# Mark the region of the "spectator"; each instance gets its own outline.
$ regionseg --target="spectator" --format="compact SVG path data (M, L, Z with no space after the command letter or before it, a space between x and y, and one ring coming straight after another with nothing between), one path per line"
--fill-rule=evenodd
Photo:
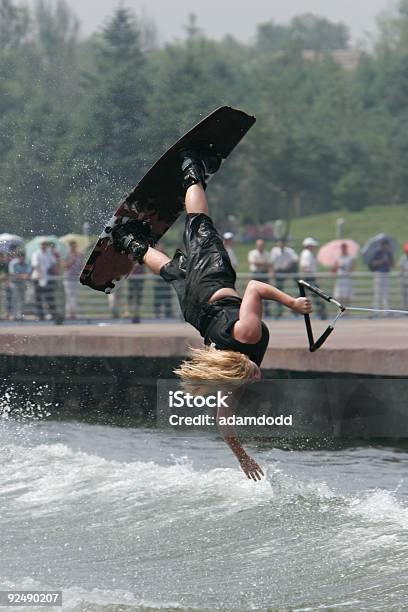
M25 295L31 270L29 265L25 261L25 254L21 251L16 253L16 256L10 261L8 271L9 273L10 285L12 296L12 318L17 321L22 320L24 313Z
M377 309L381 308L385 310L389 309L389 274L394 264L394 258L389 241L385 239L381 243L381 247L374 254L370 264L370 268L374 273L374 285L373 308Z
M6 256L6 272L4 284L5 298L5 311L6 319L11 319L13 311L12 304L12 291L9 278L9 265L12 259L14 259L17 255L17 248L14 244L10 249L10 250Z
M231 263L232 267L236 270L236 269L238 265L238 261L236 256L232 247L234 236L233 232L228 231L223 234L223 243L226 250L229 256Z
M0 253L0 289L2 289L2 293L4 297L0 296L2 303L4 299L4 306L6 319L9 318L9 310L7 302L8 302L7 290L8 280L8 260L6 254Z
M302 246L304 247L300 255L299 264L299 269L303 276L304 280L318 287L316 280L317 264L317 259L315 253L316 247L318 246L318 242L311 237L308 237L303 240ZM327 317L324 301L313 292L312 297L314 301L318 315L320 319L326 319Z
M343 242L341 245L341 253L335 264L333 271L336 275L336 280L334 290L334 298L339 301L342 305L346 306L350 305L352 298L352 281L351 276L354 266L354 257L349 254L347 242Z
M243 222L243 234L242 238L245 243L251 242L255 239L258 232L255 224L251 218L245 218Z
M259 280L264 282L268 282L267 276L271 268L271 263L269 254L265 250L265 245L264 240L258 239L255 243L255 249L249 251L248 256L249 269L252 274L252 278L255 280ZM269 316L270 313L268 301L263 302L265 316Z
M172 297L171 286L167 283L160 277L154 279L153 283L154 305L155 318L160 318L163 310L164 312L164 316L167 318L171 318L174 316L172 302ZM165 251L160 243L155 247L162 252Z
M108 294L108 305L112 319L116 319L120 318L123 293L123 287L124 287L123 283L116 286L116 289L112 293Z
M62 264L64 270L63 275L63 281L65 297L65 314L66 318L75 319L77 315L78 307L78 298L80 286L79 279L80 274L83 267L83 256L78 250L76 241L73 240L68 243L69 248L69 252L63 261Z
M161 318L162 311L164 311L164 316L167 318L173 318L174 316L173 308L172 303L172 297L171 286L165 282L162 278L154 278L154 310L156 318Z
M263 223L261 228L261 232L262 236L265 240L274 240L275 238L275 231L274 224L272 221L268 221L264 223Z
M52 301L54 305L53 307L56 313L58 313L58 307L57 309L58 299L58 288L60 279L62 272L61 257L56 246L53 242L49 242L48 247L52 256L53 256L55 260L55 264L50 268L49 275L48 288L49 294L49 298L50 304ZM61 317L60 314L55 314L59 321Z
M142 301L144 285L144 280L142 276L144 272L144 268L142 264L136 263L128 278L128 307L132 323L140 323L140 308Z
M404 310L408 310L408 242L403 245L404 253L401 257L399 261L400 275L401 286L402 298L402 306Z
M271 249L270 257L275 276L275 286L282 291L284 291L285 275L291 273L296 273L298 270L298 263L299 259L298 256L294 250L286 245L286 240L282 238L283 239L278 240L277 245ZM283 307L280 303L277 303L276 319L282 315ZM297 289L297 279L294 277L294 282Z
M44 320L45 316L44 306L48 309L49 313L53 319L57 322L58 318L55 305L53 287L49 288L50 272L56 266L57 261L53 254L49 249L47 240L43 239L40 243L40 247L32 254L31 261L31 277L33 281L35 295L35 299L38 317L40 320Z

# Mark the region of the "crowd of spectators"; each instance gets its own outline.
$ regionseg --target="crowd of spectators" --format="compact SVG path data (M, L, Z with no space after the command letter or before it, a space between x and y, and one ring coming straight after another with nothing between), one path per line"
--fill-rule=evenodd
M49 319L60 325L65 319L74 320L78 317L78 301L80 288L79 277L84 265L84 256L78 249L78 243L73 240L68 243L68 253L62 258L54 243L45 238L41 240L38 247L27 260L24 250L19 247L12 247L8 253L0 253L0 289L5 320L20 321L24 318L26 306L31 303L34 316L40 321ZM113 293L107 296L108 308L112 318L121 318L125 299L127 303L127 311L133 324L140 322L145 280L143 276L146 272L143 265L136 264L128 279L126 287L122 285ZM171 318L175 316L171 291L171 287L160 278L153 279L153 309L155 318ZM62 286L64 290L62 304L60 298ZM156 247L162 249L161 244Z
M68 254L62 259L54 244L45 239L39 243L39 247L32 254L28 262L25 253L20 247L13 248L6 254L0 254L0 280L4 290L6 318L17 321L21 320L24 315L24 308L28 300L34 303L38 320L52 319L57 323L61 323L65 317L74 319L77 315L79 286L78 278L83 266L83 255L78 251L76 241L71 241L68 245ZM59 282L62 277L65 294L65 313L59 312L57 294Z
M145 278L144 276L147 272L142 264L136 264L128 278L127 283L127 292L124 285L120 285L114 292L108 295L108 302L109 308L112 318L121 318L125 298L127 295L127 309L132 323L139 323L141 319L141 309L145 286ZM176 316L173 306L172 293L172 288L160 277L154 277L152 290L153 294L153 311L155 319L166 318L172 318ZM160 242L155 248L159 250L164 250Z
M286 240L282 238L277 240L276 244L269 252L265 247L265 242L261 237L255 240L254 248L248 251L248 267L252 278L256 280L268 280L271 276L276 287L281 290L285 290L286 281L294 282L296 290L297 279L300 278L318 287L317 273L318 265L316 253L319 244L313 237L306 237L302 243L302 249L299 255L288 245ZM390 294L390 272L397 267L389 240L384 239L373 255L369 267L373 274L373 309L381 309L388 310L390 306L389 298ZM333 297L345 306L350 305L353 297L353 284L352 275L355 265L355 258L349 251L348 242L340 243L340 252L331 270L335 278ZM401 294L401 308L408 311L408 242L403 245L403 253L397 263L400 276ZM234 236L232 232L227 232L223 235L225 247L235 268L237 260L233 248L233 242ZM316 312L321 320L327 318L325 302L312 293ZM281 318L283 309L282 305L276 304L275 318ZM270 315L269 303L265 303L264 310L266 316Z
M55 244L44 238L28 260L22 247L14 247L6 254L0 254L0 288L2 292L3 318L18 321L23 320L27 301L32 304L35 316L40 320L49 319L61 324L64 319L75 320L78 316L79 276L84 264L84 257L74 239L69 242L67 254L62 258ZM297 292L297 279L302 278L310 283L318 286L317 240L307 236L302 243L302 249L299 254L282 238L277 240L271 250L267 249L263 238L255 238L253 246L247 253L248 270L253 279L273 282L278 289ZM388 240L384 239L372 256L369 267L373 274L373 309L390 309L390 271L397 269L400 275L401 295L401 308L408 311L408 243L404 244L402 256L396 258ZM112 318L120 318L126 299L127 313L133 323L141 321L141 310L145 289L145 270L143 265L136 264L126 284L108 296L108 305ZM331 271L334 276L333 296L345 306L350 305L353 298L353 272L356 258L349 252L348 243L344 241ZM152 313L155 318L172 318L176 316L171 287L160 278L151 279L152 302ZM224 244L234 268L238 267L238 259L234 250L234 235L230 230L223 234ZM325 302L313 294L315 310L320 319L326 319ZM273 314L277 319L283 315L283 308L277 303ZM272 315L272 305L266 301L264 313L267 317ZM62 306L58 296L63 286L64 298Z

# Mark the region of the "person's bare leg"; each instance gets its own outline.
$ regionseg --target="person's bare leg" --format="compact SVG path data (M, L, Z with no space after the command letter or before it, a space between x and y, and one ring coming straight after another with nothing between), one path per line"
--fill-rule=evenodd
M143 258L143 262L149 269L153 274L159 275L161 267L170 261L170 258L163 252L151 247L149 247L146 253Z
M187 213L203 213L208 215L209 211L206 197L202 184L198 183L190 186L187 190L185 198L185 207ZM143 258L144 263L154 274L159 275L160 273L160 268L171 260L166 254L150 246Z
M187 213L203 213L208 215L209 210L207 201L205 193L203 188L201 184L197 183L190 186L187 190L185 198L185 207Z

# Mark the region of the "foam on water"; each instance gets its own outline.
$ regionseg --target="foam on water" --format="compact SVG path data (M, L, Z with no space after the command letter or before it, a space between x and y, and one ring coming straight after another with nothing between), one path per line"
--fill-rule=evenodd
M337 462L326 452L316 475L317 455L287 453L271 450L257 457L267 475L259 484L246 479L222 442L208 437L193 438L186 451L186 434L179 438L160 432L63 424L14 424L9 421L0 427L0 516L7 529L0 533L0 546L8 556L8 565L0 570L0 588L63 588L66 611L167 609L172 608L258 610L269 608L317 609L326 607L358 610L375 601L384 601L387 607L408 605L408 590L403 577L408 570L408 513L404 481L391 489L371 487L374 479L384 482L392 470L405 470L405 463L380 462L381 450L371 474L372 455L343 452ZM356 475L367 474L367 486L350 491L350 471L355 466ZM227 465L208 464L208 456L219 453ZM116 448L116 459L106 454L105 448ZM339 473L344 467L344 479L339 481ZM22 536L27 528L27 542Z
M362 493L359 497L350 499L349 512L351 516L355 515L361 517L365 520L375 524L379 524L383 525L388 523L404 529L408 529L408 508L404 506L397 498L395 492L383 490L376 490Z
M12 496L16 505L35 514L59 512L62 504L78 503L83 498L92 496L95 500L101 496L104 500L125 501L129 504L145 503L146 499L163 497L167 494L199 499L204 497L215 498L229 503L229 508L249 508L272 498L273 494L271 483L266 479L256 485L247 479L235 468L215 469L208 472L195 471L190 463L179 463L169 466L159 465L152 461L148 462L133 461L129 463L107 460L102 457L73 450L63 444L46 445L42 444L33 448L12 445L8 448L7 461L0 466L0 496Z
M63 589L63 607L46 607L49 612L97 612L148 612L148 610L180 610L184 607L175 601L157 601L136 597L134 593L130 591L119 589L102 589L96 588L88 591L77 587L71 587ZM51 585L41 584L29 577L25 577L17 583L10 580L5 580L0 577L0 590L54 590ZM41 612L46 608L35 606L29 606L30 612ZM7 612L16 612L16 608L1 607L2 611Z

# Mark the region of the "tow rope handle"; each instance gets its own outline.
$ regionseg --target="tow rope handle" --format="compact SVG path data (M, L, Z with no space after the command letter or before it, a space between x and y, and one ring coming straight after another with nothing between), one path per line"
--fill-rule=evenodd
M333 331L335 323L345 310L345 309L341 304L325 293L319 288L314 286L303 280L298 280L299 292L301 297L306 297L306 288L328 302L336 305L339 310L339 312L332 322L328 326L318 339L315 342L311 322L309 314L304 314L304 317L306 328L309 344L309 348L310 352L314 352L320 348L324 343Z

